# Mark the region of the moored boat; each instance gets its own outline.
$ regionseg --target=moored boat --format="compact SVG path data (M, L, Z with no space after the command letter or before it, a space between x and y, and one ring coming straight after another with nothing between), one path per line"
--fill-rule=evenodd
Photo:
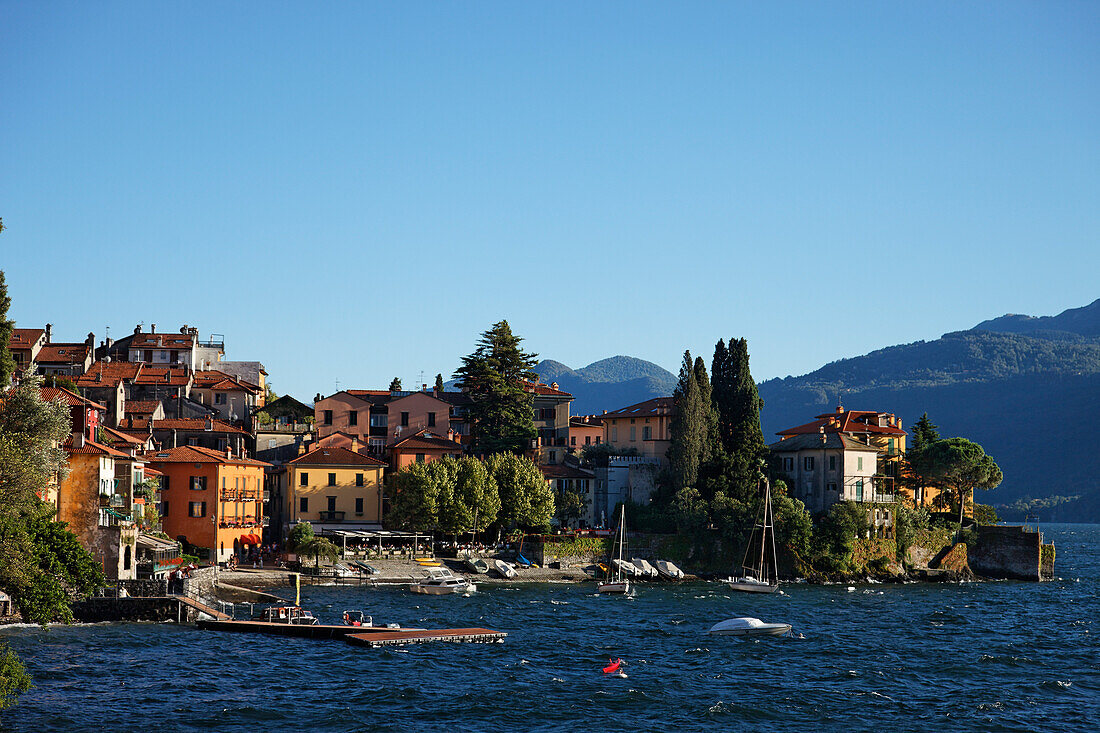
M418 582L409 585L409 589L415 593L433 595L445 595L459 593L471 593L476 591L476 585L468 581L463 577L454 575L449 568L436 568L427 568L428 576Z
M660 576L669 580L682 580L684 576L683 571L670 561L662 560L656 560L654 564Z
M658 573L655 567L643 558L631 558L631 562L639 572L640 575L651 578L656 578Z
M252 621L260 621L268 623L273 623L297 625L318 625L318 619L309 611L297 606L279 605L262 609L252 617Z
M738 617L725 620L714 625L708 633L712 635L755 636L781 635L790 632L792 625L784 623L767 623L755 618L747 617Z
M761 475L764 487L759 518L752 531L742 565L743 575L738 578L730 578L726 581L732 590L753 593L772 593L779 589L776 548L774 534L774 518L770 494L770 485L766 477Z
M502 560L498 559L493 559L493 569L502 577L508 579L516 577L517 573L514 567Z
M625 541L625 504L622 510L619 527L611 547L616 547L615 557L609 558L611 570L608 574L604 582L599 583L597 587L598 592L602 594L629 594L632 588L626 569L630 569L629 575L637 572L632 564L623 560L623 553Z

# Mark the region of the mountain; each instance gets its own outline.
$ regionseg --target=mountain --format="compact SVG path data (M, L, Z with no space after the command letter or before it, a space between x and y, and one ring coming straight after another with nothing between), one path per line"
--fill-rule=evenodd
M598 414L605 410L613 410L656 397L671 395L677 380L673 374L651 362L629 356L614 356L575 370L558 361L546 359L534 367L542 382L548 384L556 382L561 389L574 395L575 399L571 406L571 415Z
M1022 315L1009 314L980 323L973 330L1030 334L1040 331L1064 332L1093 337L1100 336L1100 298L1089 305L1079 308L1067 310L1056 316L1037 317Z
M761 422L768 440L777 430L804 423L842 403L848 408L881 410L899 415L908 427L926 411L945 436L961 435L981 444L999 462L1006 476L1001 486L978 499L990 503L1011 503L1023 497L1080 496L1079 510L1100 521L1100 453L1089 448L1093 439L1087 419L1100 411L1100 300L1052 317L1005 316L983 322L971 330L946 334L938 340L888 347L862 356L831 363L805 376L768 380L759 386L765 404ZM1072 512L1072 505L1062 505L1061 511Z

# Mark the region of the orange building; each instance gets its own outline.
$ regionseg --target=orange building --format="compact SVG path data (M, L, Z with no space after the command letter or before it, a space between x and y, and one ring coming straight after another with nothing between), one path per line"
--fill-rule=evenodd
M399 471L405 467L414 463L427 463L448 456L459 458L464 454L464 448L462 444L446 436L424 429L403 438L394 443L390 447L391 465L394 471Z
M570 453L581 451L587 446L600 445L603 440L604 430L602 416L576 416L570 418L569 435L569 444L568 448Z
M146 459L153 468L161 473L161 519L163 531L171 537L205 551L219 562L261 544L264 524L263 509L264 468L271 464L197 446L182 446L168 450L147 452Z
M616 449L626 450L634 448L640 455L664 460L671 442L670 427L676 408L672 397L659 397L606 413L600 416L604 427L604 442Z

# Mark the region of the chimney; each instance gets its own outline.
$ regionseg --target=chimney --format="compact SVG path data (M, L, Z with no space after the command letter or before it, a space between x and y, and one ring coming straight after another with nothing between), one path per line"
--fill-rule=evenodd
M52 324L48 323L45 326L45 337L46 343L52 343Z
M180 332L181 334L186 335L188 334L188 328L187 324L185 324L181 327Z
M838 404L837 408L836 409L837 414L841 414L845 411L842 405Z
M155 335L156 331L156 324L151 322L150 327L150 333Z
M211 416L207 415L205 419L205 423L204 428L205 431L213 431L213 421Z
M95 379L96 383L101 383L102 381L102 369L100 369L100 370L96 372Z
M232 460L233 456L232 452L232 448L227 444L226 452L226 456L227 460Z
M73 448L83 448L85 444L85 437L83 432L73 433Z
M139 335L141 332L141 324L139 324L135 326L134 331L134 335Z
M87 337L85 342L88 348L90 353L94 355L95 341L94 333L90 332Z
M359 443L357 437L352 436L351 441L351 446L350 451L358 453L359 451Z
M422 384L422 390L423 392L427 392L428 390L428 385L426 384Z
M557 390L559 389L559 384L556 382L552 382L550 386L551 386L552 389Z

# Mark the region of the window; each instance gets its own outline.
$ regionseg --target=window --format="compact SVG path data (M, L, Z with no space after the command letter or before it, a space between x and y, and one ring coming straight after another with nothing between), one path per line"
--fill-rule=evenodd
M187 445L192 446L199 446L199 439L196 437L189 437L187 441Z
M633 418L630 419L630 424L635 424L635 419Z
M162 518L168 516L169 510L169 501L161 501L160 512Z
M804 459L804 470L810 471L814 470L815 461L814 457L810 456L806 456Z
M643 440L647 441L652 439L652 428L649 426L643 426Z
M206 516L206 502L189 502L189 516L193 518L200 518Z
M632 425L630 427L630 441L632 442L636 441L636 426Z
M361 497L357 497L355 500L355 515L362 515L364 512L364 499Z
M863 471L863 458L864 457L861 456L857 457L857 470Z
M152 350L147 349L143 351L143 361L148 362L153 362L153 354Z
M827 486L828 491L836 493L837 489L837 484L834 482L830 482Z
M336 477L336 473L328 473L328 486L336 486L337 484Z
M191 490L205 490L207 477L203 476L190 476L190 486Z
M336 508L337 496L327 496L327 510L330 512L335 512Z
M400 423L402 427L407 427L409 424L409 412L400 412Z
M856 495L856 501L863 501L863 497L864 483L863 479L859 479L855 481Z
M595 444L597 445L601 444L602 436L596 436L595 440Z
M303 472L299 474L300 478L300 486L308 486L308 472Z
M585 444L586 446L591 444L591 437L593 436L585 436Z
M436 413L430 411L427 415L427 425L430 427L434 427L436 424Z
M789 472L793 471L794 462L792 457L785 457L783 460L784 471Z
M227 394L223 392L219 392L214 394L214 404L219 405L223 405L227 403Z
M364 487L364 473L356 473L356 487Z
M610 439L613 443L618 441L618 434L617 427L611 427L611 435Z
M419 453L415 455L415 462L418 463L425 463L426 455L422 453Z
M271 439L268 439L268 448L271 449L275 449L277 446L277 439L273 438L269 438Z
M829 470L836 470L836 456L830 454L829 459Z
M356 426L357 424L358 415L357 411L353 410L348 412L348 426Z
M302 496L299 501L299 510L302 514L308 512L308 498Z
M179 350L170 350L170 361L174 363L179 361Z
M554 408L542 408L537 411L539 419L544 420L554 420L556 417L556 412Z
M369 419L370 427L387 427L388 423L388 414L371 414Z
M332 425L333 415L333 410L323 410L323 425Z

